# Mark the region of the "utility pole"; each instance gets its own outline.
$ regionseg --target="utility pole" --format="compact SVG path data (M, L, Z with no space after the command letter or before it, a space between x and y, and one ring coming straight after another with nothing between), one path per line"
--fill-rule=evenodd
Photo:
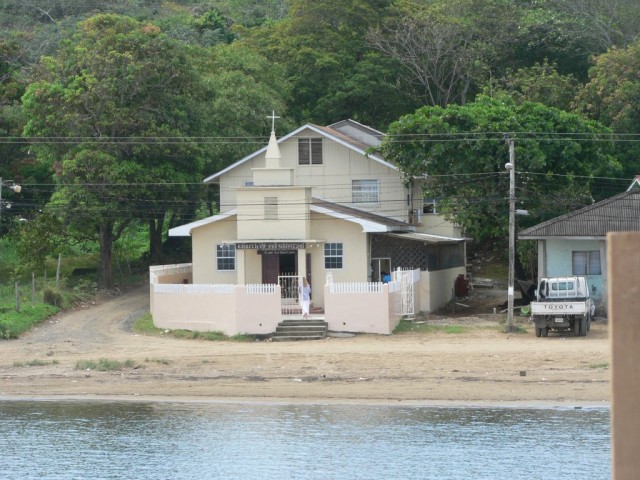
M514 289L515 251L515 147L514 140L507 135L504 136L509 148L509 162L505 164L505 168L509 173L510 177L509 200L509 256L508 279L508 302L507 319L505 332L513 332Z

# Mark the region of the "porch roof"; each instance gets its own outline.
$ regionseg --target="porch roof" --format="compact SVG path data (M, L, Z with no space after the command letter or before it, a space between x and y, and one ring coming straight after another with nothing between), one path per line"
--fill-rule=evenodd
M330 216L361 225L364 233L405 232L411 232L415 230L414 226L398 220L367 212L351 207L330 202L313 197L310 207L310 211ZM169 236L190 236L193 229L226 219L237 214L237 209L233 209L221 214L216 215L170 229L168 233ZM320 240L308 239L297 239L301 242L317 243ZM261 242L264 240L245 240L250 241ZM265 241L270 241L275 242L279 240L270 239Z
M466 238L456 237L448 237L436 235L414 232L399 233L384 233L384 235L414 241L420 241L425 243L438 244L453 244L463 242L467 240Z
M217 221L222 220L237 214L237 209L233 209L224 213L216 215L200 220L169 229L168 236L172 236L176 237L181 236L190 236L193 229L216 222Z
M324 214L359 224L363 227L363 232L372 233L378 233L398 231L403 232L411 232L415 230L414 226L398 220L344 205L331 202L314 197L310 209L311 211Z

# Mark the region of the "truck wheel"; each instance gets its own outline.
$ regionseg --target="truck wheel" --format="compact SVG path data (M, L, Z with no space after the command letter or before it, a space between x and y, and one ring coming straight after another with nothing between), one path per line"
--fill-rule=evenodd
M548 327L544 327L541 329L541 333L543 337L547 337L549 332L549 328Z
M583 316L581 320L580 321L580 335L582 336L586 336L587 334L587 316Z
M580 336L580 320L576 319L574 319L573 328L574 336Z
M536 338L537 337L541 337L542 333L542 329L536 326L535 329Z
M590 330L591 318L589 315L587 318L587 332L591 331Z

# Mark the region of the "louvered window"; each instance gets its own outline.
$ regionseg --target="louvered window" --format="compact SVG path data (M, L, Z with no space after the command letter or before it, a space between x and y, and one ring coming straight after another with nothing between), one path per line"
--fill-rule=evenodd
M264 197L264 220L278 220L278 197Z
M378 180L352 180L352 203L377 203L379 199L379 191Z
M323 159L322 138L298 138L298 161L299 165L319 165L323 163Z

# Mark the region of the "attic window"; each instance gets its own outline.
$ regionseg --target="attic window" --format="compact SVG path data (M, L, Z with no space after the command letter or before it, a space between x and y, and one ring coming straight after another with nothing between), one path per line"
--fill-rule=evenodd
M319 165L323 163L322 138L298 138L298 161L299 165Z

